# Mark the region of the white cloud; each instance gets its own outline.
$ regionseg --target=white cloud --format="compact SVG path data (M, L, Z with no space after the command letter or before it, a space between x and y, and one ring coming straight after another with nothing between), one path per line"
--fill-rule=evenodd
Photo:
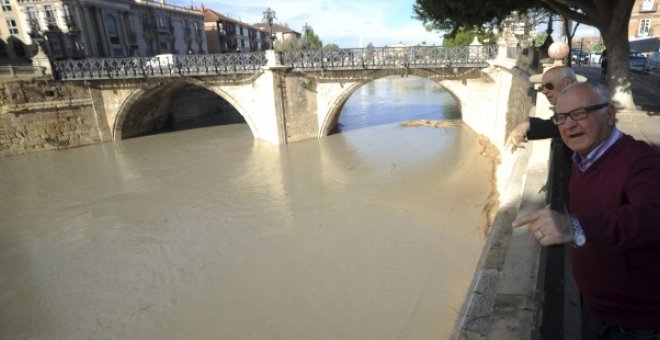
M319 36L324 43L335 43L343 47L361 47L371 42L376 46L392 45L401 42L408 44L417 44L423 42L439 45L441 41L440 34L426 31L421 21L412 18L413 14L412 8L414 0L379 1L371 0L354 1L350 0L310 0L306 1L296 0L254 0L244 4L236 1L226 0L203 0L204 6L234 18L249 23L255 23L262 20L264 9L269 8L275 10L278 23L287 24L294 30L301 32L304 24L309 24ZM191 6L191 0L171 0L167 2L183 6ZM192 4L199 6L203 2L199 0L192 0Z

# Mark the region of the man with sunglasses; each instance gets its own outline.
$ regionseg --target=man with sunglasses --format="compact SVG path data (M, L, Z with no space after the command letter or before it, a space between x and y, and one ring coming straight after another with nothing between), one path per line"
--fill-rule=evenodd
M522 144L528 140L533 140L544 139L554 137L560 137L557 128L550 120L546 120L534 117L530 117L528 121L522 122L515 127L510 134L507 144L511 144L515 147L523 147ZM542 77L542 86L541 90L548 100L551 105L555 107L557 100L557 96L562 89L569 85L577 82L577 78L575 73L571 68L564 66L557 66L547 70Z
M571 257L574 278L581 293L584 316L583 323L600 339L660 339L660 154L654 148L623 133L615 127L616 110L607 89L598 84L578 83L565 88L559 95L553 122L558 125L562 140L574 152L570 186L570 202L568 212L558 212L545 208L517 218L512 224L515 228L527 225L529 233L543 246L573 242Z

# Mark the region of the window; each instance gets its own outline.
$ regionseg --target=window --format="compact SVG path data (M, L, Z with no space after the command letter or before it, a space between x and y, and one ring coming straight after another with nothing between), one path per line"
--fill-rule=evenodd
M2 9L4 12L8 12L12 11L11 5L10 4L10 0L2 0Z
M19 32L17 24L15 20L10 18L6 19L7 26L10 34L15 35L19 34Z
M648 36L650 29L650 19L642 19L640 22L638 35L641 36Z
M53 56L61 56L62 54L62 44L58 36L49 36L48 39L48 44L50 48L50 51Z
M111 44L115 45L120 44L120 41L117 27L116 20L114 16L108 13L105 17L105 24L106 32L109 38Z
M654 0L644 0L641 7L641 11L653 11L653 6Z
M161 30L166 30L168 26L167 23L167 18L161 15L157 16L157 21L158 29Z
M75 23L74 18L72 13L71 8L68 4L64 4L64 18L67 25L70 29L76 28L75 27Z
M32 33L37 33L41 30L39 19L36 11L34 7L27 7L28 24L30 28Z
M55 13L55 12L52 7L53 6L47 5L43 7L46 15L47 23L49 25L55 25L56 27L57 23Z
M190 22L188 20L184 20L184 33L186 36L190 36L191 35Z

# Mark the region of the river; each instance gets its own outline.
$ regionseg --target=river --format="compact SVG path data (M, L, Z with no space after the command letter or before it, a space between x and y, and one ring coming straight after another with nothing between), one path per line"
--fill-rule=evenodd
M345 106L339 122L343 131L325 138L278 146L254 140L245 123L174 132L61 151L42 152L0 159L0 339L447 339L472 279L485 239L486 221L483 211L490 193L492 166L474 132L464 125L403 127L398 122L411 119L452 120L461 117L448 94L429 81L413 77L380 79L359 89Z

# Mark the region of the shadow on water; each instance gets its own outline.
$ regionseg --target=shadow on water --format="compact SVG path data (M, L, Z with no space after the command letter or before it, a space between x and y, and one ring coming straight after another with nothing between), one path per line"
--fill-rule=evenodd
M372 126L403 122L413 120L456 120L461 118L461 113L452 96L441 86L430 80L413 76L403 78L395 76L375 80L356 90L346 103L340 114L337 126L333 129L332 133L345 132Z

